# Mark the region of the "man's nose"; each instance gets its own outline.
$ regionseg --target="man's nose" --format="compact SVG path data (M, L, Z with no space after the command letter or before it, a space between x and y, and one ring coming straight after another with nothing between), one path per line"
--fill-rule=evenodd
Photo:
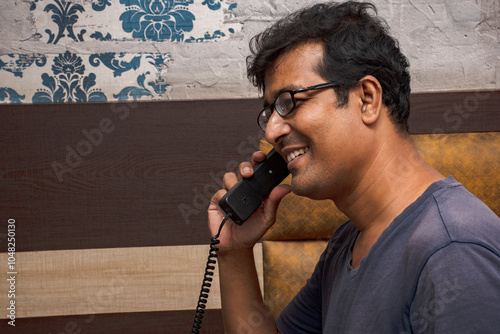
M286 120L282 117L275 111L271 116L267 124L265 132L265 137L268 142L272 144L278 144L282 137L286 136L290 131L290 126Z

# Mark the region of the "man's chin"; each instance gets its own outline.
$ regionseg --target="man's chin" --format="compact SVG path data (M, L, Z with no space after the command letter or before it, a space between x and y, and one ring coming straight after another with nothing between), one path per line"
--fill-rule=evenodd
M304 182L306 181L299 178L292 177L292 181L290 184L292 191L295 195L309 198L315 200L323 200L328 198L324 193L325 188L322 185L322 181L317 184L310 182Z
M306 197L312 199L321 199L317 197L319 193L315 188L317 188L312 186L311 185L304 182L300 182L299 180L295 179L292 177L291 185L291 189L294 194L298 196Z

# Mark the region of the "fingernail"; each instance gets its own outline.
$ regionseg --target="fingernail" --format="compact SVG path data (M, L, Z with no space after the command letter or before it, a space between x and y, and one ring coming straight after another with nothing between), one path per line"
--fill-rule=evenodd
M244 167L242 172L245 174L247 174L251 173L251 168L247 167Z

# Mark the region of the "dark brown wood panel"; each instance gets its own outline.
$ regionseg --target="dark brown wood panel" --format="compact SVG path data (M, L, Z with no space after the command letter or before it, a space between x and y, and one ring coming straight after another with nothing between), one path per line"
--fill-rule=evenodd
M223 172L236 167L239 161L246 160L258 145L258 138L262 135L256 124L255 117L262 104L259 99L241 100L180 101L148 102L125 104L106 103L84 104L0 105L0 146L1 168L0 219L16 218L17 222L17 251L204 244L208 242L206 223L206 208L211 194L218 189ZM500 131L500 91L412 94L411 133ZM0 230L0 247L5 250L5 235Z
M464 92L447 92L425 93L412 94L411 98L410 127L410 132L414 134L429 133L451 133L474 132L500 131L500 91L466 91Z
M257 100L228 100L222 101L172 102L123 104L0 105L0 145L2 190L0 196L0 209L2 220L13 218L17 221L17 251L200 244L210 242L206 224L206 207L211 196L219 187L220 178L226 170L236 167L238 162L248 159L251 153L257 148L260 135L255 118L261 103Z
M187 334L191 332L192 324L194 317L194 311L172 311L170 312L156 312L109 314L81 315L58 317L24 318L17 318L15 321L15 327L8 325L7 320L3 318L0 322L0 333L6 333L54 334L84 334L88 333L93 334L136 334L140 333L157 334L178 334L183 333ZM203 320L201 334L218 334L223 333L222 314L220 310L207 310Z

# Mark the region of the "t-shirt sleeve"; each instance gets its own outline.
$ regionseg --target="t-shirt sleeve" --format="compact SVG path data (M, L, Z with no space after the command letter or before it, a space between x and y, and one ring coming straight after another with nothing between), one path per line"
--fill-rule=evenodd
M321 280L323 263L325 254L323 253L310 278L305 285L280 314L276 320L277 327L281 334L313 333L322 333L321 310Z
M453 242L433 254L426 263L419 278L415 296L410 308L410 316L412 331L416 333L498 333L500 328L500 255L478 244Z

